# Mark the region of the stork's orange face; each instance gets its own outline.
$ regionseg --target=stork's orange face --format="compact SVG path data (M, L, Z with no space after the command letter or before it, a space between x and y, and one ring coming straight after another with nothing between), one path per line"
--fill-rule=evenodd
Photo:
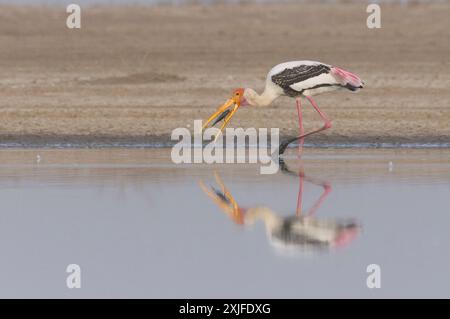
M238 104L240 106L245 106L249 105L247 101L244 96L244 88L237 88L236 90L235 88L233 95L235 99L237 105Z
M241 103L241 99L243 99L244 89L240 88L238 88L234 90L233 94L233 98L236 104L240 105Z
M220 128L220 132L216 136L215 140L224 129L233 116L237 110L241 105L246 105L248 104L244 97L244 88L239 88L234 90L233 94L230 99L227 100L222 106L218 108L216 112L208 118L208 120L204 123L203 128L204 129L208 126L210 122L214 120L212 126L219 122L223 120L224 122Z

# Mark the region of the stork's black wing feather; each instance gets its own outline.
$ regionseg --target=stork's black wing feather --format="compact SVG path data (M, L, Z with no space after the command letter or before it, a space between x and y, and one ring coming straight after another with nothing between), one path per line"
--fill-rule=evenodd
M321 241L305 233L298 232L293 229L294 224L298 219L297 215L284 219L280 227L276 228L272 233L273 238L275 238L281 241L286 245L299 246L303 248L314 247L319 249L327 247L328 243L324 241Z
M291 88L291 85L304 81L310 78L315 77L323 73L330 73L330 67L326 65L322 64L316 64L314 65L300 65L296 67L291 68L287 68L280 72L272 76L272 82L276 84L281 87L284 91L286 95L291 96L297 96L302 93Z

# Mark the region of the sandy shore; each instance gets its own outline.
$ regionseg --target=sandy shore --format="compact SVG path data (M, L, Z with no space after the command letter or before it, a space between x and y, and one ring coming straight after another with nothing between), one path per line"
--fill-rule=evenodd
M234 87L244 86L262 90L266 73L271 66L283 61L299 59L314 59L342 67L359 74L368 86L358 94L343 92L317 97L317 102L333 120L333 129L309 138L310 143L400 143L450 143L450 35L449 5L382 6L382 29L371 30L366 27L366 6L362 4L328 5L248 5L122 7L95 7L82 9L82 30L70 30L65 27L66 8L0 6L0 144L94 143L167 143L174 128L192 126L194 119L204 119L229 96ZM297 131L295 103L287 98L279 98L271 109L241 109L231 124L236 127L279 127L283 136L295 135ZM313 128L320 125L318 118L309 107L305 107L306 128Z

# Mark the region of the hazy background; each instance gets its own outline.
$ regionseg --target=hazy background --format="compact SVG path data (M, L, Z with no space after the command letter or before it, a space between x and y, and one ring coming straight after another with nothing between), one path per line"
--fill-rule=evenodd
M360 2L373 3L442 3L448 3L448 0L352 0L348 1L336 0L0 0L0 4L8 3L9 4L67 4L74 3L82 5L99 4L149 4L168 3L172 4L191 3L202 3L206 4L217 3L243 3L254 2L265 3L263 2L278 3L284 2L297 3L303 2L316 3L320 2L327 3L352 2L356 3Z
M300 178L281 173L269 176L260 175L255 166L178 166L171 162L168 149L46 150L35 148L111 145L119 143L167 143L173 128L191 126L194 119L206 118L239 84L261 90L268 69L279 62L296 59L312 59L340 66L359 74L368 84L359 94L340 93L321 96L317 101L334 121L332 130L307 140L320 146L365 143L378 146L418 143L432 147L444 147L450 140L450 76L449 5L386 5L382 12L382 29L367 29L366 1L335 5L304 4L272 5L163 6L135 7L97 6L83 11L82 30L67 29L64 4L150 4L158 1L110 1L0 0L4 4L59 4L55 7L1 6L0 19L0 146L23 147L18 150L0 150L0 255L0 297L424 297L449 297L449 226L448 201L450 175L449 150L389 150L305 150L302 164L291 157L291 169L303 165L306 176L328 184L333 189L317 212L316 218L352 218L362 226L361 234L348 246L331 252L287 256L273 246L260 222L250 227L235 226L197 186L200 179L212 185L216 169L242 208L263 204L285 217L295 214ZM281 97L271 108L242 110L233 122L233 127L280 127L282 135L298 134L294 101ZM82 289L67 290L65 268L72 262L82 267ZM369 290L366 285L366 266L374 262L382 267L382 289ZM305 181L303 208L311 208L324 191L320 186ZM305 127L311 129L321 124L313 109L305 107Z

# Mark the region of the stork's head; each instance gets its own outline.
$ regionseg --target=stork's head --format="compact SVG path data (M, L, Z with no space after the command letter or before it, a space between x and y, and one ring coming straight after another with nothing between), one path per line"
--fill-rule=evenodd
M211 126L213 126L219 122L223 120L224 122L220 129L220 133L216 135L216 140L219 135L224 129L235 113L239 107L244 105L248 105L248 103L244 96L245 94L245 89L241 88L236 88L233 92L232 96L220 107L216 111L213 115L212 114L204 124L202 129L204 129L208 126L210 122L214 120Z
M249 105L245 97L245 89L243 88L238 88L234 90L233 95L234 98L236 102L239 106L244 106Z

